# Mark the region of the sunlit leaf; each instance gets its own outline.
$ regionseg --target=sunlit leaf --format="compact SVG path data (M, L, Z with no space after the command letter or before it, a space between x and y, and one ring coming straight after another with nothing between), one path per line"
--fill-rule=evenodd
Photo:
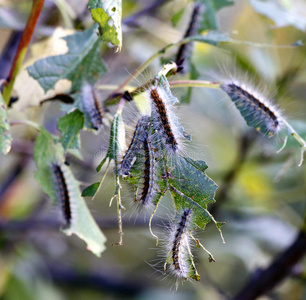
M88 6L91 11L92 17L99 25L99 31L103 41L110 42L117 47L120 52L122 45L122 32L121 28L122 6L121 0L90 0Z
M77 110L65 115L58 120L58 128L62 135L60 139L65 151L70 148L74 149L80 147L80 130L83 128L84 124L84 117L83 113L78 110Z
M10 126L8 119L7 108L1 93L0 94L0 153L5 154L9 152L11 148L11 144L12 140Z

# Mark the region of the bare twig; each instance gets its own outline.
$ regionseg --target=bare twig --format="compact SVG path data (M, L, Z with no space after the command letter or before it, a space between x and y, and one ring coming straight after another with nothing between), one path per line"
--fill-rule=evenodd
M300 231L292 245L290 246L273 261L270 266L265 269L255 271L249 280L242 289L232 300L251 300L255 299L260 296L265 294L271 290L277 285L286 277L291 273L293 267L302 259L306 252L306 235L305 231Z

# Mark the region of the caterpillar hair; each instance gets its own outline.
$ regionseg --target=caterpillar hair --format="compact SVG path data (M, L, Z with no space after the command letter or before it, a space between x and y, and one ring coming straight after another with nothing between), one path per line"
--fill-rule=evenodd
M82 98L84 111L88 116L93 129L97 130L101 129L100 128L103 124L103 113L100 105L95 95L93 88L89 83L85 82L84 81L82 88Z
M188 230L188 226L190 225L190 221L192 210L188 208L185 208L181 216L178 224L172 224L172 229L173 233L171 232L173 236L169 238L171 241L171 245L172 260L171 269L178 278L182 278L187 279L189 276L189 271L190 269L189 264L188 249L189 245Z
M61 205L62 211L63 216L67 226L71 225L72 216L72 212L70 202L69 194L67 185L64 174L60 166L56 164L52 164L51 168L52 168L54 180L55 187L57 194L58 201Z
M221 88L225 91L234 103L237 108L249 126L254 127L258 131L271 137L278 133L282 127L282 119L281 115L275 106L272 105L265 97L254 91L249 87L244 84L240 84L233 80L221 84Z
M120 169L120 173L123 175L128 175L132 166L138 150L139 150L142 144L147 138L149 122L150 122L150 117L148 116L142 116L137 123L132 139L126 152L121 162Z
M200 3L194 3L194 5L190 20L189 25L185 33L184 38L186 38L195 35L198 31L200 26L201 18L203 11L203 5ZM186 71L184 64L189 57L190 57L192 48L192 43L190 42L191 43L186 43L180 46L177 53L175 61L178 67L178 68L177 72L181 73L185 73Z
M140 202L141 204L146 206L147 205L152 203L154 191L154 184L155 166L155 162L154 151L150 136L148 136L143 143L144 147L145 158L144 169L144 179L142 191L139 199L140 200L136 199L136 202Z

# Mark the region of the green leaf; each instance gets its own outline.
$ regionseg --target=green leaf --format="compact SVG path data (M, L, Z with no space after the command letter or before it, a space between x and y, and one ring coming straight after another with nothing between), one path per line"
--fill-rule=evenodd
M96 223L88 209L83 198L81 196L78 184L74 178L69 168L65 165L61 165L69 192L70 201L73 213L76 213L72 218L70 227L62 231L68 235L75 234L81 239L85 241L87 245L87 249L93 252L95 255L100 256L105 249L106 238Z
M216 222L213 217L208 211L207 208L207 204L204 203L205 201L202 203L197 202L196 199L188 197L178 190L171 185L170 189L174 202L177 211L182 211L185 207L192 209L193 213L193 223L199 227L200 228L204 230L206 226L210 221L214 221L218 230L225 223L221 222Z
M48 194L53 204L57 204L57 198L56 193L54 189L53 176L52 172L50 168L51 164L55 162L61 162L65 153L61 144L55 144L52 135L43 128L41 128L39 134L36 139L34 149L34 159L36 163L38 169L35 173L35 178L40 184L44 192Z
M114 117L111 129L110 138L110 142L108 151L106 156L102 161L97 168L98 173L99 172L106 161L107 159L112 160L114 160L115 166L115 174L118 175L118 166L119 156L122 154L126 147L125 134L125 129L121 113L117 113Z
M5 102L3 98L2 93L0 93L0 153L5 154L9 152L11 148L11 144L12 140L10 126L8 119L7 108Z
M256 12L265 16L270 19L275 23L275 27L279 27L292 26L302 31L305 31L306 27L305 17L301 15L296 11L294 9L290 9L290 7L286 7L282 2L269 1L250 0L250 3L254 8Z
M217 20L217 13L221 8L232 5L235 3L233 1L223 0L200 0L200 2L204 4L205 8L205 9L201 26L201 30L211 30L211 29L215 30L219 28Z
M182 9L172 15L171 20L173 26L176 27L178 23L181 19L184 13L185 9Z
M69 79L72 83L71 91L78 91L82 85L83 80L93 84L105 74L107 70L105 65L100 56L100 51L101 41L97 36L93 28L92 28L85 31L76 33L63 38L67 43L69 49L67 54L48 57L40 60L36 62L27 69L30 75L37 80L45 92L54 88L55 84L61 79Z
M65 151L66 152L68 148L74 149L78 149L80 146L80 130L83 128L84 124L84 117L83 113L78 110L77 110L65 115L58 120L58 124L57 126L62 135L60 139L60 141L62 144Z
M169 165L171 175L169 177L169 183L178 190L198 203L204 208L209 203L215 203L214 196L217 186L212 179L209 178L203 171L203 161L197 162L178 156L176 156L171 159L171 165ZM202 170L201 169L199 166L202 166Z
M82 197L93 197L96 193L99 187L100 183L101 182L97 182L93 184L84 189L82 193Z
M84 122L84 126L88 129L94 129L91 119L90 113L89 111L85 109L83 101L83 95L81 91L79 92L77 92L70 94L70 97L74 99L74 100L73 104L67 104L61 103L60 106L63 111L68 112L75 111L73 110L77 109L83 113Z
M99 31L103 41L109 42L118 47L118 51L121 51L122 45L122 34L121 25L122 9L122 5L121 0L90 0L88 6L91 11L92 16L93 20L99 24Z

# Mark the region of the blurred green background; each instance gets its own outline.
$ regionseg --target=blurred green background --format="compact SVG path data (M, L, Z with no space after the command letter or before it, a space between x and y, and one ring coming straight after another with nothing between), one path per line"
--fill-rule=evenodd
M297 167L299 151L297 143L292 139L281 153L276 153L279 146L278 138L269 139L248 128L239 113L224 93L216 89L193 88L190 103L180 105L178 113L186 130L192 135L195 154L205 160L209 167L207 173L219 186L216 196L217 203L208 207L217 220L227 222L222 231L227 244L223 244L218 231L211 224L196 236L214 255L216 262L209 264L206 252L194 249L196 264L202 280L197 283L186 281L177 291L173 291L174 279L161 273L164 258L148 230L148 216L138 215L133 204L132 190L124 183L123 199L126 210L123 221L124 231L124 246L113 248L110 244L118 241L116 207L108 205L114 189L114 178L110 172L96 200L86 202L107 238L107 249L99 259L85 249L85 244L74 236L68 237L59 232L60 225L57 208L53 207L34 179L35 164L32 158L33 144L36 133L27 127L14 126L12 152L6 157L0 156L0 299L18 300L55 299L204 299L213 300L235 295L243 286L247 278L259 267L266 267L278 254L292 243L299 229L303 227L306 195L306 166ZM287 119L306 139L306 80L305 47L259 47L236 44L228 44L218 48L203 44L194 44L192 61L199 73L199 80L217 80L224 68L229 74L239 74L241 79L247 78L256 85L261 82L260 89L273 97ZM142 63L164 46L182 38L193 6L191 1L157 1L155 8L136 19L135 13L155 2L125 0L123 4L123 49L119 55L104 45L102 55L108 66L109 72L101 81L101 85L119 85ZM272 45L289 45L305 39L306 21L306 6L304 1L241 1L221 9L217 15L219 29L234 39ZM47 53L47 39L55 51L59 51L58 40L50 42L49 38L58 30L89 27L92 22L84 0L46 1L25 62L26 66ZM83 162L72 156L67 158L76 177L84 187L100 179L94 170L107 149L109 127L105 127L97 134L81 132ZM10 119L15 120L24 116L42 124L50 131L57 134L56 121L62 113L57 102L37 106L36 91L29 90L26 79L22 78L14 93L21 99L10 109ZM4 51L9 39L23 29L31 6L31 1L15 0L0 0L0 49ZM306 299L305 264L302 260L294 269L291 275L269 294L259 299ZM153 223L153 231L162 236L163 228L172 215L171 198L167 195L162 201ZM263 6L266 16L257 12L259 3L271 3L275 19L271 20L267 15L269 10ZM160 61L156 60L139 80L143 81L160 69ZM186 99L186 90L173 88L173 92L183 103ZM181 11L182 16L175 27L170 19ZM99 89L101 103L111 92ZM176 53L174 48L163 57L170 58ZM3 64L1 76L6 77ZM176 75L177 81L183 77ZM132 84L139 85L136 79Z

